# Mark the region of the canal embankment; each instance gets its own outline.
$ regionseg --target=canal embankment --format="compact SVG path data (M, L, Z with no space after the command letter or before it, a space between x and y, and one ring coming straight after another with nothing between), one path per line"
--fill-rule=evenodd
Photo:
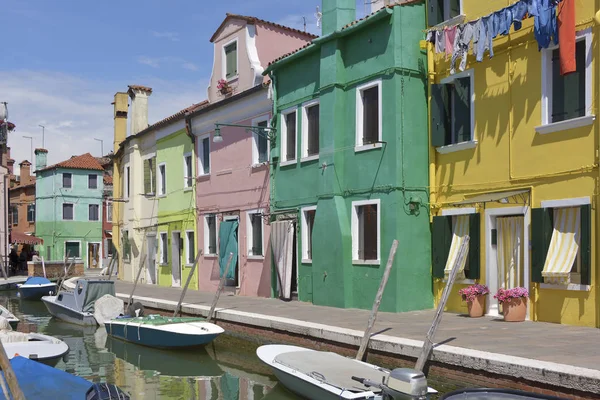
M600 352L596 351L600 336L598 329L535 322L507 323L497 318L467 318L461 315L446 313L439 328L429 370L430 374L467 385L521 389L576 399L600 399ZM318 349L327 349L347 355L356 354L370 312L366 310L332 308L297 302L285 302L275 299L242 297L223 293L218 304L216 318L225 330L265 344L274 342L296 344ZM403 313L379 313L369 347L369 361L399 367L413 367L422 345L422 340L433 318L434 310ZM160 287L149 285L138 285L133 298L152 310L174 311L182 289ZM190 315L207 315L213 298L213 293L188 291L181 312ZM116 287L119 297L127 301L134 284L118 281Z

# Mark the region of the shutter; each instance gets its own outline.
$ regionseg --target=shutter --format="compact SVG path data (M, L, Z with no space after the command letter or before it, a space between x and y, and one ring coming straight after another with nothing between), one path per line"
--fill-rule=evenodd
M286 160L294 160L296 157L296 112L293 112L286 115L286 128L287 132L286 139Z
M532 262L531 273L531 278L532 282L542 283L543 281L542 273L547 255L553 231L552 214L553 210L550 208L533 208L531 216Z
M203 166L203 173L205 174L209 174L210 170L210 153L209 142L209 138L204 138L202 142L203 152L203 158L202 162Z
M470 236L468 257L469 267L465 277L468 279L480 279L480 245L481 241L480 234L480 213L469 215L469 236Z
M587 205L581 206L581 220L580 227L581 231L580 242L580 255L581 267L580 271L581 277L581 285L591 285L591 228L591 205Z
M457 16L461 14L460 5L460 1L462 0L450 0L450 18L456 17Z
M318 154L319 150L319 104L311 107L307 110L308 116L308 156Z
M266 135L268 134L268 130L260 130L261 134L256 134L257 140L258 162L261 163L268 161L268 156L267 152L268 146ZM258 124L258 126L263 127L267 127L267 121L263 121Z
M444 278L444 271L450 249L452 237L452 218L445 216L437 216L433 218L432 229L432 275L436 278Z
M444 0L429 0L428 3L428 25L431 26L437 25L443 21L443 6Z
M230 45L226 47L226 78L234 77L237 73L237 42L235 42Z
M254 255L263 255L262 252L262 220L261 216L257 214L252 214L252 228L253 232L252 253Z
M151 193L151 178L150 163L150 159L146 159L143 161L144 179L144 193L147 194Z
M363 106L363 144L368 144L377 142L379 139L378 135L379 125L378 116L379 118L379 112L378 95L379 87L376 86L365 90L362 92Z
M448 96L448 90L447 85L432 84L431 87L431 105L430 103L431 120L430 124L431 128L431 145L434 147L440 147L448 144L447 139L450 131L449 126L449 114L448 109L449 105Z
M466 78L461 78L456 80L454 86L454 102L453 117L455 137L457 142L472 141L471 128L471 90L470 77Z
M364 206L357 207L358 231L358 260L365 260L365 253L364 232L364 221L365 215L364 210Z

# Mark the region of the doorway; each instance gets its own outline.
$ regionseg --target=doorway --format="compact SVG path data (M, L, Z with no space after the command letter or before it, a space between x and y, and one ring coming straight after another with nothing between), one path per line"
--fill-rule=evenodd
M229 268L233 270L233 279L225 279L225 286L239 288L240 284L239 258L240 256L239 247L239 216L235 216L224 216L223 221L237 221L238 223L234 227L234 234L235 235L231 236L236 238L235 246L237 247L237 253L235 259L232 260L232 264Z
M292 240L293 246L292 253L292 257L291 264L292 262L291 270L292 274L291 281L291 289L292 299L297 300L298 296L298 264L297 260L298 252L298 244L299 246L297 224L294 220L293 225L293 236Z
M177 231L172 232L171 249L171 259L172 281L172 287L181 287L181 252L182 248L181 241L181 232Z
M157 284L156 269L156 234L148 234L146 238L147 242L147 282L151 284Z
M100 253L101 255L100 247L100 243L88 243L88 268L101 268L101 264Z

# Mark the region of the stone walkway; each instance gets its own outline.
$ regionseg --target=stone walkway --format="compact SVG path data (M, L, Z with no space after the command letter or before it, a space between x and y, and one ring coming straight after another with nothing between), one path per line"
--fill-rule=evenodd
M537 322L505 323L499 318L470 318L451 313L445 313L434 340L447 345L495 353L600 370L600 329ZM264 316L281 317L355 330L364 331L370 312L366 310L333 308L295 301L289 302L273 299L245 297L222 293L217 308L260 314ZM423 340L432 322L434 310L397 313L379 312L374 332L401 338ZM145 297L177 302L181 294L181 289L138 284L134 295ZM183 303L210 307L214 294L189 289ZM116 282L116 291L120 294L130 294L134 284L123 282Z

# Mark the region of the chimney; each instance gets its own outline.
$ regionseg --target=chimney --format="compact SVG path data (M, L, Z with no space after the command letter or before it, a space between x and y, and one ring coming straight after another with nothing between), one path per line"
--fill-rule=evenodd
M36 171L42 169L46 168L47 164L47 156L48 150L41 148L37 148L36 150L35 148L35 153L36 161L35 159L36 165Z
M19 164L20 168L20 184L23 185L27 185L31 183L32 182L31 175L31 164L29 161L25 160Z
M128 94L123 92L117 92L114 96L114 102L112 103L114 107L114 145L113 152L116 153L118 152L120 144L124 141L127 135L127 126L128 104Z
M322 35L324 36L332 33L335 31L339 30L344 26L350 23L356 19L356 0L322 0L322 7L323 11L322 22Z
M152 92L151 88L138 85L130 85L129 87L128 93L131 100L131 106L130 135L134 135L148 127L148 98Z

